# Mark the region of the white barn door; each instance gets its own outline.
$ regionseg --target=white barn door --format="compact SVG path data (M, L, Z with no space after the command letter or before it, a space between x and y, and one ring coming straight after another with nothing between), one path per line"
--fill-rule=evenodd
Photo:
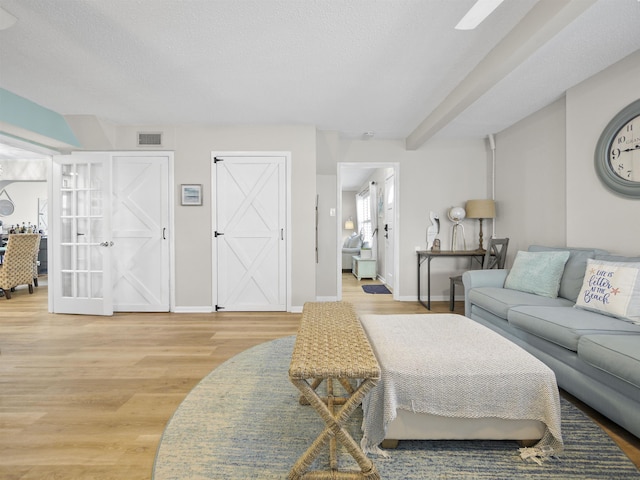
M168 229L169 225L169 157L164 155L122 153L113 155L112 163L113 180L112 185L113 270L112 278L114 311L163 312L170 311L170 261Z
M240 156L212 154L213 185L215 190L212 196L214 221L214 293L215 309L229 311L286 311L287 306L286 261L286 156Z

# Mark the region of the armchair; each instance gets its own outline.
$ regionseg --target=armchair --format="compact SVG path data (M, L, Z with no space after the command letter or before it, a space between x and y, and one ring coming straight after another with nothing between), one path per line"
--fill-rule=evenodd
M342 270L350 270L352 266L352 256L359 255L363 243L362 236L354 233L352 235L346 238L343 244L342 251Z

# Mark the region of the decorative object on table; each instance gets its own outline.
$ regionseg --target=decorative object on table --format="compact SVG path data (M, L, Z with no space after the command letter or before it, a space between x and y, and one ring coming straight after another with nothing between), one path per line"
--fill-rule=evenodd
M430 220L432 225L427 228L427 250L429 250L433 247L435 238L440 231L440 223L438 215L431 211L430 214Z
M202 206L202 184L181 184L181 205L186 206Z
M495 201L488 199L478 199L474 200L468 200L466 204L466 218L479 219L480 226L479 233L479 249L483 251L483 219L491 219L495 218Z
M354 230L354 223L352 217L350 217L345 221L344 228L346 230Z
M464 227L461 223L466 215L465 209L461 207L451 207L448 212L448 219L454 223L452 228L452 232L451 251L458 251L458 234L459 230L462 238L463 250L466 250L466 241L464 233Z
M613 192L631 198L640 198L640 99L635 101L616 114L603 131L597 143L595 151L595 169L602 183Z
M436 238L433 243L432 248L431 246L431 251L435 252L439 252L441 248L441 244L440 239Z

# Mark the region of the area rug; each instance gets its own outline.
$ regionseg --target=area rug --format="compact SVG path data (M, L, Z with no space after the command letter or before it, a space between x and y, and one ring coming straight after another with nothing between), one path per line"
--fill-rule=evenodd
M370 285L363 285L362 287L364 291L365 292L369 294L391 294L391 293L385 285L372 284Z
M299 405L299 393L288 379L288 368L295 337L286 337L254 347L232 358L214 370L190 392L166 426L156 455L152 480L243 479L284 479L296 461L323 428L323 422L311 407ZM619 479L640 478L640 474L634 465L602 430L568 401L562 399L562 430L566 449L560 457L541 465L523 461L518 454L518 445L511 441L401 441L397 449L389 450L389 458L375 457L374 461L382 479L421 479ZM361 410L347 427L356 440L360 439ZM341 458L345 467L354 468L356 464ZM312 468L324 466L320 462Z

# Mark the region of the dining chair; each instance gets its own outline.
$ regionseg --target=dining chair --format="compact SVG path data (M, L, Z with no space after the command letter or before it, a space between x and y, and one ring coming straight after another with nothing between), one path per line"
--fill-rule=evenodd
M34 253L40 238L40 234L11 234L9 237L2 265L0 265L0 289L2 289L6 298L11 300L11 292L16 286L23 285L28 285L30 294L33 294L34 272Z
M487 247L482 264L483 269L503 269L505 264L509 238L490 238ZM462 275L459 275L450 277L450 303L449 307L450 311L454 311L455 291L455 286L458 285L462 286Z
M38 267L39 263L38 258L40 247L41 236L39 234L38 236L35 247L33 259L33 283L35 287L38 287Z

